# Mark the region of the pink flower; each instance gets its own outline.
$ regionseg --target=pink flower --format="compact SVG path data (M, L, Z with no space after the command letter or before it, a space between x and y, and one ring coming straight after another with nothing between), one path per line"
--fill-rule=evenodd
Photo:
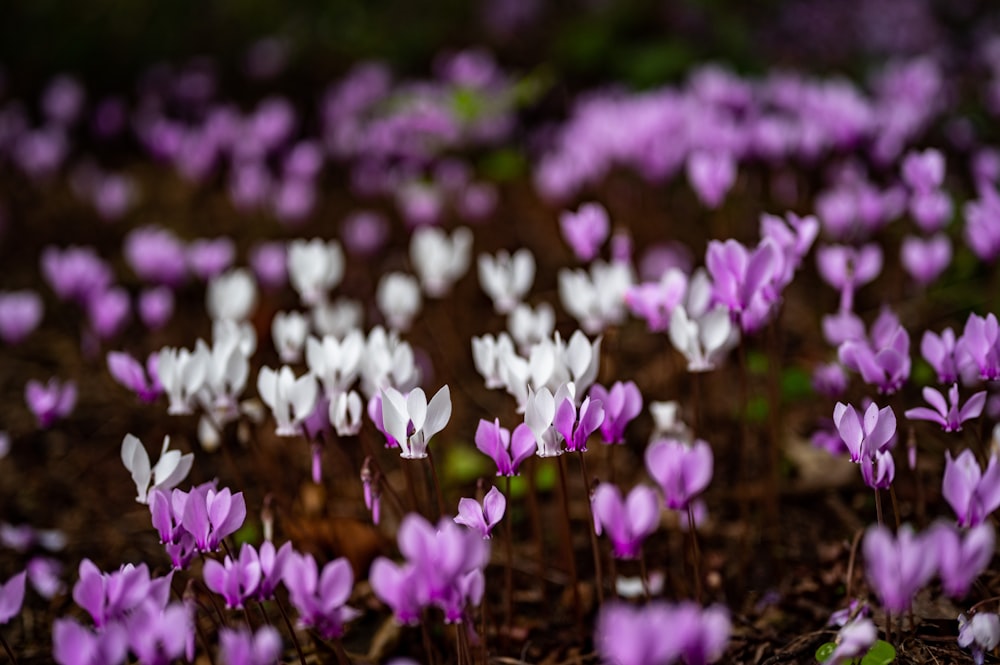
M485 539L491 538L491 532L493 528L504 516L507 503L506 497L494 486L484 497L482 504L471 498L461 498L459 504L459 515L454 518L455 522L476 531Z

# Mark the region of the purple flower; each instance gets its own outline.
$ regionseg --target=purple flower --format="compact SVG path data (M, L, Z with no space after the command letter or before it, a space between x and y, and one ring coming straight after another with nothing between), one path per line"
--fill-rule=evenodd
M206 586L212 591L223 596L229 608L243 609L245 601L256 596L262 576L261 564L256 550L245 542L241 547L239 555L235 561L226 555L223 564L214 559L207 559L204 564L203 575Z
M943 384L950 384L956 382L959 376L958 357L958 348L954 331L950 328L945 328L940 336L929 330L925 332L921 342L921 354L937 373L938 381Z
M909 354L910 341L908 332L899 322L891 310L885 308L873 324L867 340L848 340L842 343L838 349L838 357L841 363L849 369L859 372L866 383L876 386L880 393L891 394L897 391L910 375L911 365Z
M942 494L956 513L959 526L971 527L983 523L993 511L1000 507L1000 466L995 456L991 455L985 471L981 470L980 466L971 450L965 448L955 460L951 456L950 451L946 451L946 463L942 485Z
M838 633L835 641L836 647L828 659L823 662L827 665L840 665L850 660L864 656L877 640L877 630L871 619L859 617L844 625Z
M186 655L193 656L194 632L194 623L189 609L183 603L174 603L164 607L152 602L145 602L129 617L126 623L129 647L143 665L167 665Z
M617 486L610 483L601 483L595 491L592 500L596 530L599 536L604 530L612 543L615 557L623 559L632 559L638 557L644 540L657 529L660 519L660 509L655 491L644 485L636 485L624 500Z
M586 446L587 438L599 428L604 418L604 411L600 400L592 400L589 395L584 400L579 409L579 420L577 420L578 412L572 398L566 397L559 405L554 416L553 426L557 432L562 435L566 443L566 450L572 452L587 450Z
M147 370L134 358L125 352L113 352L107 353L107 363L110 374L119 384L136 393L140 400L147 403L155 401L162 392L162 388L159 384L155 372L149 371L147 376ZM151 367L154 356L150 356L147 368Z
M454 518L455 522L476 531L485 539L491 538L491 532L493 528L504 516L507 503L506 497L494 486L484 497L482 504L471 498L460 498L458 510L459 515Z
M414 564L408 563L401 566L384 557L378 557L372 564L369 574L369 580L376 596L392 608L396 622L413 625L418 624L422 610L428 603L427 586L422 583L421 572Z
M0 625L8 623L12 618L20 613L22 607L25 591L25 582L28 571L23 571L8 579L6 583L0 584Z
M514 430L513 434L507 429L500 426L498 418L492 423L481 418L475 434L475 442L478 449L485 454L492 458L497 468L497 476L517 476L520 464L534 453L536 446L535 438L527 424L522 423Z
M266 541L259 547L259 560L261 571L261 578L256 597L260 600L268 600L272 598L276 589L282 580L287 562L293 551L291 541L285 542L277 551L271 541Z
M928 233L939 231L946 226L952 215L953 207L951 199L946 192L939 190L925 192L917 192L912 195L909 201L909 211L919 228Z
M770 292L771 282L782 274L784 261L781 251L772 239L766 238L752 251L735 240L720 241L710 240L706 254L706 266L712 278L714 300L729 309L732 314L737 315L744 330L753 329L762 322L770 305L777 297L776 293Z
M825 363L817 366L813 371L812 382L813 389L818 393L827 397L837 397L841 395L846 391L848 384L848 378L842 366L838 363Z
M625 303L633 314L645 320L650 331L656 332L665 331L669 328L671 313L684 299L688 289L688 276L679 269L671 267L664 271L657 282L645 282L628 287L625 294Z
M26 384L25 393L26 403L36 418L40 427L44 429L49 427L57 420L67 417L73 410L76 404L77 392L75 382L68 380L62 384L57 378L52 378L44 385L37 381L31 380Z
M159 330L169 321L173 314L175 301L173 292L169 287L161 286L143 290L140 294L137 307L140 318L144 325L151 330Z
M959 626L958 645L965 650L970 648L976 665L982 665L984 661L984 655L986 651L993 651L1000 643L1000 616L994 613L984 612L978 612L969 620L963 613L958 617Z
M249 263L259 283L263 288L273 290L283 287L288 281L287 269L287 256L288 252L286 244L280 241L259 243L250 250Z
M987 567L991 561L995 550L995 534L992 524L986 522L971 528L963 536L954 525L943 523L936 525L932 530L937 548L939 573L945 593L952 598L959 599L965 596L974 581Z
M200 551L213 551L217 549L224 538L238 530L242 525L246 516L246 507L243 492L232 494L228 487L216 492L213 486L202 486L193 488L188 494L175 490L172 496L175 518L179 513L181 526L193 536L195 544ZM182 509L178 510L179 504Z
M55 662L61 665L118 665L125 661L128 649L128 633L125 627L119 624L111 624L103 631L96 633L69 618L55 620L53 624L53 655Z
M225 665L275 665L280 657L282 649L282 642L280 634L274 627L269 625L260 627L253 635L243 629L236 630L224 628L219 631L220 656Z
M125 259L134 272L141 280L173 287L183 282L187 274L187 264L184 244L172 231L156 226L144 226L131 231L125 238L122 251Z
M893 612L902 612L908 609L915 594L928 583L938 568L937 551L931 534L917 536L909 525L904 525L899 531L898 536L894 537L889 529L883 526L870 526L864 537L863 550L868 580L886 609Z
M981 379L992 380L1000 378L1000 350L998 350L998 340L1000 340L1000 326L995 315L991 313L985 317L981 317L975 314L970 314L967 320L962 337L956 344L959 357L972 363L978 368Z
M344 624L358 615L358 611L345 605L351 594L353 586L353 573L349 562L343 557L327 563L320 574L314 558L308 554L304 555L293 551L287 560L283 578L291 601L298 611L301 625L315 628L324 639L339 638L343 633Z
M90 326L99 339L106 340L118 334L127 322L131 312L130 298L126 290L120 287L112 287L95 294L87 301L87 310Z
M32 586L38 594L47 599L51 599L64 591L64 586L60 576L63 566L57 559L43 556L35 556L30 559L25 568Z
M564 211L560 214L559 223L562 235L580 261L587 262L594 258L603 243L607 240L610 229L610 221L606 210L600 203L585 203L580 206L576 213Z
M685 510L692 499L705 490L711 481L713 472L713 458L711 449L707 442L699 439L690 446L677 440L665 439L652 442L646 449L645 456L646 469L663 491L665 507L675 510Z
M235 256L235 246L232 240L226 236L213 239L198 239L190 242L186 251L186 262L190 271L196 278L207 281L225 272L233 263Z
M689 155L686 162L686 171L688 180L701 202L708 207L714 209L720 205L726 194L736 181L737 171L737 165L733 156L725 151L710 151L698 150Z
M944 396L937 390L931 387L925 387L922 393L925 400L934 408L918 407L906 411L905 416L912 420L926 420L938 423L945 432L954 432L961 431L963 422L980 416L986 403L987 391L981 391L974 394L959 409L959 401L958 384L954 383L949 391L947 404Z
M994 261L1000 253L1000 197L993 184L979 186L979 199L967 202L964 209L965 222L964 235L966 242L976 256L983 261Z
M60 300L73 300L79 304L86 305L91 298L104 292L110 286L112 279L111 269L96 253L94 249L89 247L69 247L63 250L53 246L44 248L41 257L41 266L43 275Z
M44 308L41 298L36 292L29 290L8 292L0 292L0 337L8 344L16 344L27 338L37 327L43 318Z
M935 281L951 262L952 256L952 246L948 236L943 233L924 239L914 236L907 236L903 241L901 248L900 261L907 272L920 286L925 286Z
M374 211L361 210L350 214L344 220L342 226L342 238L345 246L351 254L361 257L366 257L375 254L387 241L389 234L389 224L385 217Z
M921 152L911 151L906 154L902 162L901 172L903 180L909 188L916 192L929 192L939 189L943 183L945 172L945 164L944 157L939 150L930 148Z
M690 602L683 602L676 605L670 625L680 637L680 656L685 665L705 665L718 661L726 650L732 628L727 609L723 606L715 605L704 609Z
M626 382L616 381L609 391L599 384L592 385L589 396L602 404L604 411L604 418L600 428L604 442L608 444L619 444L624 443L625 427L641 413L643 405L642 395L635 383L631 381Z
M850 454L851 461L857 463L874 457L876 453L885 452L890 445L896 432L896 419L892 408L888 406L881 409L873 402L869 405L862 418L856 408L851 405L838 402L835 407L833 417L836 427Z
M145 563L139 565L125 564L117 571L110 573L102 573L90 559L84 559L79 565L79 579L74 586L72 594L74 601L91 615L97 628L103 628L111 622L121 621L142 604L149 600L157 602L161 608L165 606L168 599L172 574L152 580Z
M857 248L841 245L832 245L820 248L816 253L817 266L820 276L831 286L841 291L840 309L846 311L853 310L853 295L856 288L871 281L880 274L883 262L883 256L881 248L878 244L873 243Z
M689 602L673 605L662 602L655 602L638 609L621 603L608 603L602 609L597 621L594 637L595 646L606 662L618 665L666 665L682 660L688 665L706 665L720 659L725 652L731 631L731 623L725 608L718 606L703 609Z

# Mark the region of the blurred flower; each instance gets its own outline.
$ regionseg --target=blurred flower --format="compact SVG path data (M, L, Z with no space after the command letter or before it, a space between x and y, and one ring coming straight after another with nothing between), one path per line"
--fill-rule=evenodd
M449 238L439 227L421 227L413 232L409 249L410 261L425 293L432 298L441 298L448 294L453 284L465 274L469 267L473 239L471 231L465 227L456 228Z
M270 407L275 417L277 426L276 433L280 436L297 436L301 431L301 424L313 411L318 395L318 387L315 377L308 373L296 379L292 369L286 365L276 371L269 367L262 367L258 376L257 388L262 401Z
M994 650L1000 643L1000 618L996 613L978 612L968 619L964 613L958 616L959 628L958 644L962 648L971 650L976 665L983 665L985 652Z
M286 562L283 580L289 592L289 599L299 612L299 620L302 625L315 628L324 639L340 638L344 624L360 613L345 604L351 595L353 584L353 574L349 561L342 557L326 564L320 574L313 556L306 554L300 554L293 551Z
M226 665L275 665L281 655L282 649L282 642L280 634L273 626L268 625L260 627L253 635L243 628L237 629L224 628L219 630L219 651L222 662Z
M738 169L736 161L732 155L724 151L708 151L700 150L689 154L686 163L686 172L688 180L701 202L710 209L718 208L727 193L735 183Z
M151 330L159 330L172 318L175 303L173 291L169 287L161 286L143 290L139 295L138 308L139 316L144 325Z
M6 344L17 344L31 335L42 320L44 313L44 305L37 292L30 290L0 292L0 336Z
M288 244L287 268L290 281L305 305L314 305L326 300L328 292L342 280L344 269L344 257L340 244L335 241L326 242L317 238L310 241L295 240Z
M610 231L610 223L607 211L600 203L583 203L576 212L564 211L560 213L559 224L562 235L580 261L589 262L596 256L600 248L607 239Z
M937 550L938 571L945 593L952 598L960 599L965 596L975 579L990 565L995 549L995 534L992 524L986 522L973 527L963 534L953 524L941 523L934 526L931 531Z
M0 585L0 625L8 623L12 618L20 613L22 607L24 596L27 571L22 571L9 579L4 583Z
M901 263L908 274L921 286L925 286L937 279L946 268L950 265L952 257L952 246L947 234L938 234L925 240L915 236L907 236L902 242L900 257Z
M598 384L591 386L589 395L603 406L604 416L600 426L603 440L606 444L619 444L624 443L624 435L626 426L641 413L643 405L642 395L635 383L631 381L626 382L616 381L609 390Z
M885 526L873 526L868 529L863 540L863 550L868 580L886 609L894 613L905 612L910 606L913 598L930 580L938 568L938 551L934 544L934 534L916 535L910 525L903 525L895 537Z
M876 643L878 632L871 619L859 617L844 625L839 631L835 640L836 647L825 662L829 665L839 665L855 658L862 657Z
M648 444L645 453L645 466L650 475L659 485L664 495L664 503L667 508L675 510L682 510L687 508L692 499L703 492L711 481L713 473L713 455L708 443L700 439L689 445L673 439L662 439Z
M921 342L921 353L923 357L931 366L937 374L938 381L943 384L955 383L959 377L958 358L958 348L954 331L950 328L946 328L939 336L930 330L925 332Z
M478 273L481 289L492 299L495 311L502 314L509 313L524 297L531 288L535 275L535 260L529 249L522 248L512 255L502 250L494 256L482 253L478 258Z
M206 281L216 277L231 267L235 257L235 245L232 239L225 237L210 239L197 239L190 242L186 250L186 262L191 273L197 278Z
M636 485L624 501L618 487L611 483L601 483L594 492L592 500L596 534L606 532L612 543L615 557L623 559L632 559L638 557L644 540L657 529L660 519L660 512L658 500L654 490L644 485Z
M33 379L28 381L25 388L25 398L27 405L38 421L39 427L46 429L58 420L65 418L73 411L77 400L77 390L75 382L69 380L62 382L55 378L51 378L45 385Z
M942 485L942 494L957 515L959 525L965 527L975 526L985 521L993 511L1000 507L1000 465L995 455L991 455L985 471L981 469L972 451L965 448L955 460L949 451L945 451L946 463Z

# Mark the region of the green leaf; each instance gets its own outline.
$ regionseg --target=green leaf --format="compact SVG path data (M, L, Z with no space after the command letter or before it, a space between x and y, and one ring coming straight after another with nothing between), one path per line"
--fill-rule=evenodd
M759 423L764 422L767 418L769 410L769 404L766 396L757 395L752 397L748 400L745 416L746 419L752 422Z
M798 367L793 367L785 370L781 377L781 394L784 401L793 401L807 398L813 394L811 379L810 375L803 369Z
M835 643L831 642L827 642L820 646L815 653L816 660L821 663L829 659L836 647Z
M485 177L495 182L503 182L515 180L527 172L527 164L525 158L518 150L511 148L501 148L487 153L480 162L479 167Z
M247 519L242 527L232 535L236 545L241 545L244 543L256 543L260 537L257 529L254 523L248 520Z
M557 472L555 467L555 463L545 463L537 465L535 474L536 486L539 491L551 491L555 486L557 476Z
M878 640L871 648L861 661L861 665L888 665L894 661L896 656L896 651L892 645L883 640Z
M485 475L490 475L491 464L487 458L476 449L469 445L451 445L445 458L443 472L444 478L447 484L465 484L470 483Z

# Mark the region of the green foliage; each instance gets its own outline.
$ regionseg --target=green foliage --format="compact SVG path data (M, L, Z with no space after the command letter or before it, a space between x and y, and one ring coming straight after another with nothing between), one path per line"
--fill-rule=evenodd
M853 659L847 663L850 665L888 665L895 660L896 652L894 646L883 640L878 640L865 655L861 660ZM835 643L828 642L821 645L815 653L815 657L818 662L822 663L829 659L836 647Z
M756 350L750 350L747 355L747 366L748 372L752 375L766 375L768 368L768 359L767 355L760 351Z
M254 522L248 520L244 522L244 525L232 535L236 545L241 545L245 543L257 544L261 537L259 532Z
M750 398L747 404L745 416L750 422L759 423L764 422L767 418L769 410L769 404L766 397L762 395L755 395Z
M813 392L811 378L808 372L799 367L792 367L787 369L782 373L781 380L781 394L782 398L785 402L800 400L812 396Z
M528 168L524 155L515 148L500 148L487 153L480 162L479 167L484 176L496 182L506 182L514 180L525 174Z
M488 458L475 448L463 442L451 446L444 458L443 471L444 480L448 484L470 484L479 478L490 474L492 465Z

